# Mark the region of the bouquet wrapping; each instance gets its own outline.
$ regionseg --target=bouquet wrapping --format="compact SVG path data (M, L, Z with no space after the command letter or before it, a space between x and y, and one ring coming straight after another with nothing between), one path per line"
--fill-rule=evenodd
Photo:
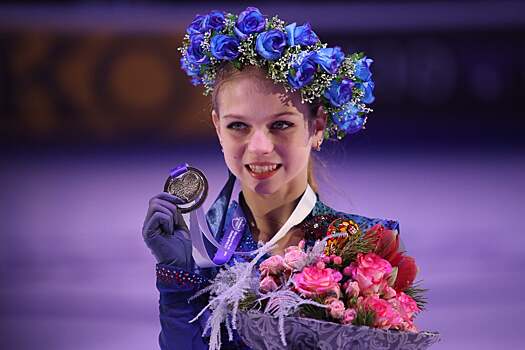
M439 341L439 334L434 332L421 332L417 333L407 332L397 332L361 326L347 325L343 326L330 322L300 317L285 317L284 328L286 340L286 346L281 342L279 332L278 319L267 314L251 311L239 312L237 328L242 339L250 348L259 350L296 349L307 350L312 349L334 350L338 349L365 350L415 349L422 350Z
M204 332L210 332L210 349L219 349L221 342L221 324L224 324L229 338L233 339L233 329L237 330L244 342L254 349L425 349L440 339L437 332L419 332L413 320L425 307L424 289L414 282L418 269L414 259L400 249L399 234L394 230L389 230L378 223L363 233L354 221L339 218L330 223L323 237L310 244L301 241L299 245L286 248L283 255L268 255L275 247L268 244L262 246L251 261L234 264L219 272L212 284L197 294L210 293L209 303L197 317L209 309L211 313Z

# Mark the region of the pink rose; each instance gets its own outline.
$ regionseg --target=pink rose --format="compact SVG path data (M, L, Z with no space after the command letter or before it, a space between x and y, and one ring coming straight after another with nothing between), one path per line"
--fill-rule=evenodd
M304 250L302 249L298 246L288 246L290 247L286 247L284 251L285 253L285 254L292 251L300 251Z
M365 295L370 295L379 293L383 281L392 271L392 267L388 261L380 257L374 253L363 254L359 253L356 262L352 264L352 278L358 282L361 292Z
M337 265L341 265L342 263L342 258L339 256L334 256L333 261L334 264Z
M404 322L406 321L402 322L400 329L404 331L416 333L419 331L413 322Z
M260 281L260 285L259 287L261 292L264 293L270 292L276 290L278 287L277 283L276 283L274 278L271 276L266 276Z
M262 276L268 276L269 274L273 274L275 275L280 273L284 271L285 269L284 260L282 256L278 255L273 255L261 263L259 267Z
M293 247L290 247L285 250L284 260L284 264L292 270L297 270L301 269L304 265L307 257L307 254L300 249L289 249Z
M346 276L352 276L352 267L350 266L346 266L343 270L343 274Z
M373 311L375 314L375 319L374 326L382 329L399 328L403 320L395 308L387 301L380 298L376 295L372 295L363 299L361 306L367 310Z
M307 297L320 296L331 294L340 295L340 291L339 282L342 278L341 272L328 268L319 268L320 263L313 266L305 267L301 272L294 275L292 279L296 289L302 294Z
M345 306L343 302L340 300L332 300L328 307L329 312L331 316L335 319L339 320L343 319L344 314L345 310Z
M359 296L360 290L358 283L355 281L348 280L343 286L345 293L350 297L357 297Z
M400 315L405 322L412 323L414 314L420 311L419 307L418 307L416 302L409 296L403 292L397 294L396 298L389 300L389 301L394 308L397 309Z
M385 283L384 287L382 291L382 297L385 299L390 299L396 297L397 293L396 294L396 290L389 286Z
M346 309L344 312L342 323L345 324L351 324L355 318L357 313L355 309L354 309L348 308L350 309Z

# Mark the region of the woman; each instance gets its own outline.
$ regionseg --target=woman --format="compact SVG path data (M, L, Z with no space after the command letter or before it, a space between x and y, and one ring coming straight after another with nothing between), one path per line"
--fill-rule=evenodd
M325 48L308 25L298 26L294 23L287 26L275 17L267 20L257 8L248 8L237 16L214 11L205 16L197 16L188 29L181 64L195 84L204 84L208 92L213 91L211 116L230 174L230 179L207 215L208 223L219 241L224 235L224 226L235 214L244 217L249 221L235 250L247 252L257 249L257 242L266 242L284 233L283 237L277 240L272 254L281 254L285 248L304 240L309 244L315 241L335 218L352 219L364 231L379 222L391 230L399 230L397 221L371 219L357 215L337 212L325 205L315 196L311 210L287 232L280 232L303 198L317 188L312 175L311 151L320 149L324 138L338 138L361 129L369 111L365 105L373 100L369 67L371 60L353 55L347 59L339 48ZM188 303L188 299L204 286L216 272L216 268L197 268L192 257L192 247L187 228L178 209L179 199L166 192L151 198L143 229L144 240L157 259L157 286L160 292L160 318L162 327L159 342L162 349L207 349L206 338L202 336L202 326L197 322L189 323L201 309L205 300ZM233 183L237 180L240 186L239 199L229 204ZM238 339L226 346L237 349L245 348ZM251 257L234 255L227 264ZM283 62L289 63L284 69Z

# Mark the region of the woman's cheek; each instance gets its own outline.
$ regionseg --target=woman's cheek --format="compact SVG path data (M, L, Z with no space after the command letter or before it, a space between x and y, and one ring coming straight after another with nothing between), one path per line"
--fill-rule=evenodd
M299 172L301 170L305 167L307 166L308 161L310 153L308 148L301 147L297 147L290 151L288 155L288 162L293 168Z
M234 149L224 149L224 156L226 164L230 170L234 175L238 176L241 174L243 166L242 161L242 156Z

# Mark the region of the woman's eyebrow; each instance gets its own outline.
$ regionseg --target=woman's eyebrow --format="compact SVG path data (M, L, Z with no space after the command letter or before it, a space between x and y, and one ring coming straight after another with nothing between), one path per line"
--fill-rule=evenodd
M287 115L296 114L292 111L283 111L270 116L269 118L270 118L274 119L284 115ZM223 116L222 117L222 118L227 119L227 118L242 119L248 119L245 116L236 114L228 114Z
M232 114L228 114L221 117L224 119L230 118L237 119L244 119L245 117L241 115Z
M284 115L296 114L292 111L284 111L279 113L272 115L274 116L270 116L273 118L277 118Z

